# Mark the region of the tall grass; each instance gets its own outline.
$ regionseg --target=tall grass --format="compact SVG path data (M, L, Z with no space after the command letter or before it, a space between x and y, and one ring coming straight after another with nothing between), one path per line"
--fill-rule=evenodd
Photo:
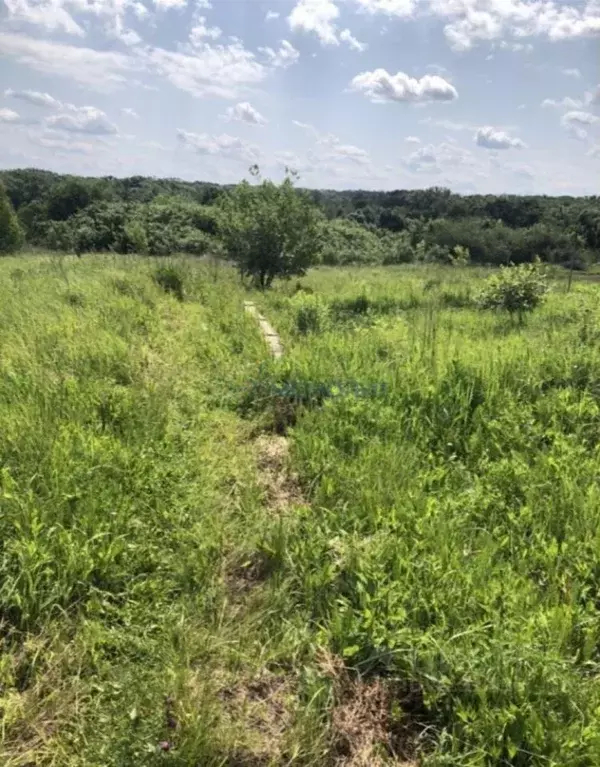
M47 259L41 256L0 262L0 547L2 765L28 765L333 765L353 754L348 732L339 740L347 704L368 723L372 712L347 680L377 681L396 693L385 721L397 734L365 759L383 764L416 751L424 764L467 767L600 764L598 549L600 538L600 318L595 285L575 282L569 294L557 281L546 305L520 327L471 303L486 270L432 268L318 269L302 280L313 294L300 301L289 284L253 297L284 337L286 357L272 361L254 323L242 310L244 291L227 266L218 273L193 261L158 264L152 259ZM287 432L306 502L274 511L259 482L252 438L268 429ZM155 280L161 265L181 280L177 296ZM349 672L331 681L341 658Z
M224 712L220 696L233 678L263 664L269 651L251 615L224 609L231 598L228 575L255 553L266 516L249 437L252 425L236 416L232 403L238 389L266 352L256 328L242 315L240 294L232 275L224 274L215 290L212 275L197 265L175 265L185 281L185 303L155 283L156 260L24 257L0 262L0 586L2 661L0 665L1 761L2 765L149 765L167 760L173 764L221 764L235 752L244 755L249 735Z
M408 269L380 270L315 271L306 281L318 300L336 304L366 295L375 309L350 326L342 321L321 333L305 336L294 334L293 305L283 293L266 298L269 309L286 333L287 361L270 375L286 382L358 382L374 394L358 396L342 389L320 401L298 401L290 432L297 467L310 494L313 511L289 522L282 565L298 613L314 625L316 638L362 674L408 681L420 689L423 703L416 719L429 744L424 751L427 763L461 765L590 765L600 763L599 631L597 544L600 539L600 348L597 343L600 320L596 286L579 284L569 295L557 284L547 304L520 329L504 319L438 300L450 291L477 289L478 273L439 269L433 275ZM376 313L384 298L397 303L396 313ZM408 296L417 299L403 309Z

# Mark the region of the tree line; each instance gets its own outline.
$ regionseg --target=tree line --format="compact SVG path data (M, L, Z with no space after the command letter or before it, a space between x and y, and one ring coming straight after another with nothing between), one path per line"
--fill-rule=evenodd
M272 254L281 249L283 236L302 262L317 260L327 264L372 263L390 264L433 260L446 263L518 264L533 261L536 256L545 261L583 269L600 258L600 197L567 197L500 195L459 195L438 186L426 190L364 191L296 190L292 175L282 186L267 182L230 186L137 176L128 178L86 178L33 169L0 171L0 183L6 191L0 204L0 250L5 252L24 243L45 249L81 253L95 251L165 255L177 252L199 255L207 253L230 255L234 247L247 251L252 237L261 239L261 247ZM234 235L228 222L236 220L245 233ZM298 234L308 226L310 238ZM284 229L274 220L285 221ZM305 248L315 251L309 258Z

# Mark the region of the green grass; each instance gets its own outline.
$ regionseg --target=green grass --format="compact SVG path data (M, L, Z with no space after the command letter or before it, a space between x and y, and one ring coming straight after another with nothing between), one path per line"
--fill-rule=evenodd
M568 294L564 280L555 280L548 302L522 325L474 307L485 270L418 267L313 270L301 283L314 292L294 299L294 282L251 296L281 333L286 356L274 363L242 303L248 296L231 270L188 260L23 257L0 261L0 581L2 656L0 664L1 759L6 766L265 765L404 764L391 750L429 765L543 767L592 767L600 763L598 555L600 550L600 314L596 283L575 280ZM253 438L264 430L286 431L306 501L275 514L260 483ZM385 723L392 747L375 746L359 759L359 734ZM365 700L379 683L394 701L383 720Z
M416 718L427 735L427 760L434 765L591 765L600 763L599 615L597 598L600 533L600 320L597 285L576 283L568 295L563 281L555 283L547 304L520 327L508 319L469 308L452 308L447 295L476 295L482 270L408 269L318 270L303 281L331 309L329 326L321 333L303 334L295 331L295 307L287 286L264 298L265 311L283 330L288 355L280 368L267 374L293 392L303 392L308 381L336 387L326 399L297 396L291 431L297 468L311 493L312 511L290 522L286 535L284 568L299 612L314 625L318 640L364 674L412 681L422 692L423 705ZM334 311L342 300L350 304L361 296L370 306L349 320ZM358 397L343 387L362 384Z
M0 671L2 726L1 764L6 765L83 765L222 764L263 747L223 707L222 693L274 663L266 611L258 588L251 611L236 603L229 584L234 574L256 553L268 520L250 438L253 425L235 413L237 391L267 353L256 328L243 314L239 287L233 275L221 275L216 289L212 270L187 262L165 263L160 274L178 273L185 286L185 302L156 284L156 260L97 258L21 258L0 261L0 586L2 653ZM163 740L173 745L169 753L159 751Z

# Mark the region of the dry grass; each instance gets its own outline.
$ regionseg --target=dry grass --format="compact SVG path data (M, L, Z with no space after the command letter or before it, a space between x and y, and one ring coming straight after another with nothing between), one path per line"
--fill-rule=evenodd
M289 447L288 440L282 435L262 435L255 441L258 471L258 482L264 492L267 507L275 513L281 514L287 511L294 505L300 505L306 503L299 485L297 475L291 472L289 468Z
M318 662L322 673L332 681L334 703L331 713L331 722L333 741L333 763L338 767L383 767L388 764L397 767L416 767L417 740L423 729L408 711L412 708L422 706L422 701L410 700L397 682L379 677L365 679L351 674L341 659L323 651Z

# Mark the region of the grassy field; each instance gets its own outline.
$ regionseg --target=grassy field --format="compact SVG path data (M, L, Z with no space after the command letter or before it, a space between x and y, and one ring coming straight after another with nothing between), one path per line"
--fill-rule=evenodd
M77 258L20 257L0 261L0 590L3 650L0 668L1 762L8 767L165 765L323 765L590 766L600 765L599 611L600 497L600 315L597 283L555 281L546 305L521 325L474 308L484 270L440 268L321 269L265 294L247 292L230 269L188 260L164 265L183 280L183 302L156 283L157 259L95 257ZM252 298L281 332L286 356L274 363L242 303Z

